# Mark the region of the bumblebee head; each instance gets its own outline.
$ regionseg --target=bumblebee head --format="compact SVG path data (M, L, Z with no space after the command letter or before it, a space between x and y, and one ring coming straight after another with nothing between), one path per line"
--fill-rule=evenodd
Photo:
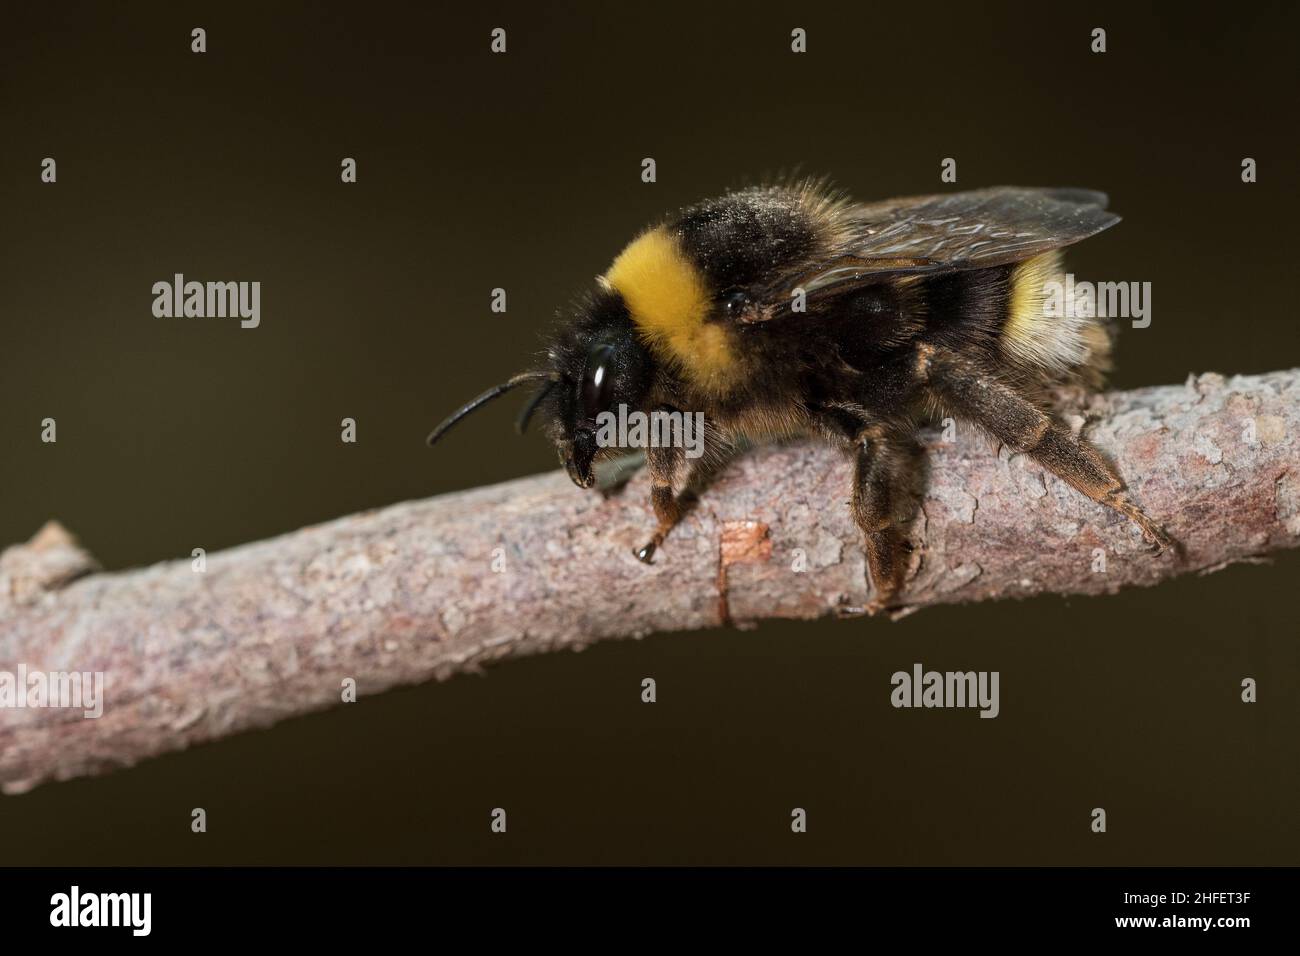
M604 284L576 305L568 323L551 339L542 368L523 372L481 394L448 417L429 434L428 443L433 446L451 427L477 408L519 386L532 385L535 390L517 420L517 429L522 435L532 418L538 417L572 481L581 488L594 484L594 462L618 453L618 448L599 446L597 439L601 416L606 412L617 416L620 404L630 411L641 407L653 381L653 361L638 336L621 295Z

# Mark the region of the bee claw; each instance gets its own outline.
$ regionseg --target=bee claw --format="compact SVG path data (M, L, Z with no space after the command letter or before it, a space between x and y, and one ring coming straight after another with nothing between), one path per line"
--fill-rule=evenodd
M1181 545L1168 532L1128 499L1126 495L1113 502L1106 502L1126 516L1137 526L1148 549L1154 556L1167 551L1172 551L1176 554L1181 554Z
M1141 524L1142 536L1152 554L1158 555L1168 550L1177 552L1178 548L1178 542L1160 526L1148 521Z
M864 610L867 616L874 617L882 613L889 612L896 610L898 606L893 600L882 598L874 598L867 603Z
M900 599L904 589L901 582L882 589L877 589L863 609L866 615L873 617L883 614L893 618L901 612L906 613L906 602Z
M1153 555L1159 555L1168 551L1176 554L1180 552L1180 547L1178 542L1162 530L1159 535L1155 536L1148 540Z

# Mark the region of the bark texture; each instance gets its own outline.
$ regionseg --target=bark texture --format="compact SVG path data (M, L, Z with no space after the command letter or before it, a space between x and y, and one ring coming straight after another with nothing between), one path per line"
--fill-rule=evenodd
M451 675L508 656L582 646L597 640L755 621L855 613L869 598L859 537L848 510L850 465L830 448L797 445L761 450L739 460L668 540L651 567L631 554L653 528L644 474L608 498L577 490L558 472L359 514L208 556L205 572L195 573L188 559L120 573L95 573L94 561L56 523L0 556L0 670L104 672L104 715L86 720L78 709L0 707L0 788L15 794L43 781L92 773L339 703L345 678L355 679L360 694ZM1130 524L1039 469L969 433L929 434L929 486L915 527L908 607L1054 593L1100 594L1254 558L1300 543L1300 370L1231 378L1209 373L1172 386L1093 396L1066 416L1117 462L1137 501L1182 543L1182 553L1151 556ZM887 620L862 620L855 627L889 627Z

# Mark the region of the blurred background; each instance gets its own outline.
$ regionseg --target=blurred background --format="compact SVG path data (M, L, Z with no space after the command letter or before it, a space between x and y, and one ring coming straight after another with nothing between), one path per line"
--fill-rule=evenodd
M1124 223L1075 249L1069 261L1079 279L1152 282L1153 324L1121 335L1116 387L1182 382L1190 372L1252 373L1300 365L1295 300L1297 13L1291 5L970 5L943 11L921 4L348 5L131 3L11 6L0 17L0 426L5 456L0 546L23 541L55 517L111 570L210 552L364 509L549 470L555 457L541 439L513 436L514 403L494 405L433 453L422 444L428 429L459 402L526 364L554 315L643 224L678 206L782 169L826 174L861 199L1000 184L1081 186L1107 190ZM485 675L403 689L114 773L0 798L0 863L1256 864L1300 863L1297 552L1265 566L1245 566L1102 599L1041 599L928 610L902 621L769 622L755 630L666 635L492 666ZM891 709L888 676L920 659L930 668L1000 670L1002 715ZM178 272L199 280L261 280L261 327L242 331L234 319L154 319L151 285ZM488 811L508 808L510 834L490 837ZM1239 702L1242 677L1259 680L1259 704ZM809 810L809 833L789 833L793 806ZM657 678L659 703L639 703L642 677ZM358 444L339 442L342 417L358 420ZM208 809L209 833L189 832L194 806ZM508 53L489 53L489 31L508 30ZM939 183L943 158L958 160L957 186ZM1108 833L1089 832L1094 806L1108 809ZM339 183L342 158L357 159L358 183ZM1258 183L1241 183L1242 157L1258 160ZM807 29L808 53L790 53L792 28ZM44 417L57 418L58 444L39 441ZM496 286L509 291L505 316L488 309ZM45 156L57 159L58 184L39 181ZM207 30L207 53L190 53L192 27ZM1090 53L1092 28L1107 29L1107 53ZM658 182L640 181L642 158L657 160Z

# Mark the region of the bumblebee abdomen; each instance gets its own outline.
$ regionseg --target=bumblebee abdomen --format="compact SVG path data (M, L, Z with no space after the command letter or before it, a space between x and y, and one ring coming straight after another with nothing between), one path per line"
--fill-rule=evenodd
M1032 378L1050 382L1077 379L1096 385L1109 364L1110 335L1102 321L1078 311L1070 301L1062 302L1057 290L1066 288L1060 253L1055 250L1010 265L958 272L926 280L927 339L959 349L975 349L999 359Z
M1041 371L1052 377L1080 376L1091 379L1109 367L1110 333L1102 320L1078 308L1070 299L1060 251L1054 250L1018 263L1011 268L1005 318L1000 337L1001 347L1008 358L1020 365Z

